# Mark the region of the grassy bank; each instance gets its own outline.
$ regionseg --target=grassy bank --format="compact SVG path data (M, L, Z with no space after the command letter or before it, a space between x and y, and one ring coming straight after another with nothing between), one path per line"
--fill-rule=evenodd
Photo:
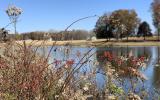
M108 42L106 39L97 39L99 40L90 41L84 40L80 40L64 41L49 41L37 40L31 41L33 40L26 40L26 44L28 45L32 44L34 46L41 46L39 45L47 46L58 45L56 46L70 45L68 44L75 46L110 46L108 45L115 46L160 46L160 42L158 41L128 41L130 42L124 41L120 41L122 40L117 41L113 40ZM17 43L21 44L24 42L22 41L17 41Z

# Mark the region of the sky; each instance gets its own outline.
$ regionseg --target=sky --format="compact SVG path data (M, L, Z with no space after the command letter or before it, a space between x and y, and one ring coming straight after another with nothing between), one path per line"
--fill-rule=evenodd
M96 15L101 16L105 13L120 9L133 9L137 12L138 16L141 20L142 21L147 21L150 25L153 32L155 31L154 27L152 24L152 13L150 8L151 6L152 0L1 0L0 3L0 27L3 27L9 23L10 21L5 11L7 9L8 5L15 5L18 7L22 8L23 12L21 16L19 17L19 21L17 24L17 31L20 33L34 31L46 31L53 30L58 31L63 30L74 21L76 20L84 17ZM82 20L76 23L69 28L69 30L76 29L92 30L95 26L98 17L93 17L83 20ZM7 28L7 29L13 31L13 27L12 25L8 27Z

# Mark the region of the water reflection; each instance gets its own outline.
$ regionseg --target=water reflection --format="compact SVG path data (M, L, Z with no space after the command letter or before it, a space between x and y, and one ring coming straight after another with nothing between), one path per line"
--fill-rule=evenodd
M153 84L156 89L160 89L160 68L159 67L155 67L154 69L153 76Z
M139 57L144 56L148 59L144 59L147 61L145 61L147 65L145 70L139 69L140 71L148 77L148 80L144 82L144 87L149 90L147 91L152 91L154 88L158 90L160 90L160 52L160 47L150 46L152 47L98 47L93 49L91 53L96 53L88 60L91 61L83 65L86 67L81 70L88 70L87 65L90 69L91 67L95 68L96 65L98 67L97 72L98 72L96 78L98 86L101 87L105 86L105 76L103 75L104 67L106 66L106 62L108 60L103 57L105 51L112 53L115 56L122 56L126 57L130 56ZM90 47L68 47L70 51L68 51L67 56L61 49L65 48L63 47L54 47L52 52L51 53L51 62L55 59L57 59L63 61L67 60L68 59L74 59L76 64L82 57L83 57L85 53L91 49ZM128 84L129 78L126 76L121 77L121 78L125 79L124 86L126 86L126 90L129 86L130 88L130 84ZM98 65L90 64L90 62L96 62L100 63ZM47 49L49 53L49 51L51 47L48 47ZM138 89L138 88L143 85L138 84L140 85L136 88ZM87 60L87 57L86 58Z
M145 74L148 78L148 79L149 80L145 81L145 84L146 88L152 89L154 88L159 90L160 88L160 65L159 67L160 63L160 47L99 47L101 48L97 48L96 55L97 53L97 60L99 63L99 67L103 69L103 68L105 65L105 63L107 59L105 59L102 57L104 53L104 52L108 51L112 53L113 55L120 56L131 56L138 57L143 56L147 57L146 62L147 66L145 70L141 70L141 72Z
M155 53L156 59L156 64L154 65L153 72L153 83L152 81L153 86L157 89L160 89L160 47L157 47L156 54Z

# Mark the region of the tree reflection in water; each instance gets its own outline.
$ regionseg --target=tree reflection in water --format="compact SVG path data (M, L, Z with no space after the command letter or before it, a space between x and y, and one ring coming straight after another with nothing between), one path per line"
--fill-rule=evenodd
M111 54L112 55L118 57L122 56L125 57L134 56L136 58L143 57L141 56L145 57L146 69L144 69L144 67L137 69L141 72L145 74L148 78L148 80L147 81L143 81L141 82L133 77L132 78L126 75L121 75L120 77L122 81L123 79L121 86L123 86L125 91L127 92L134 88L134 92L139 92L144 89L146 89L147 92L151 92L149 94L149 98L155 91L156 88L156 93L160 88L160 72L160 68L159 66L155 67L156 63L159 65L160 64L159 53L159 47L108 47L105 48L103 47L99 48L97 48L97 60L99 63L99 70L100 68L102 72L103 71L105 70L106 63L108 60L108 59L103 57L103 54L106 52L110 52ZM142 95L144 94L139 93ZM141 83L144 82L144 84ZM128 67L130 66L129 64ZM158 61L159 63L157 63ZM136 88L135 86L136 84ZM143 69L145 70L142 70ZM133 83L135 84L132 84Z
M160 95L160 47L155 47L157 48L156 53L156 57L155 57L156 59L156 63L153 70L154 70L153 73L153 82L152 83L155 89L156 89L156 93L157 91Z

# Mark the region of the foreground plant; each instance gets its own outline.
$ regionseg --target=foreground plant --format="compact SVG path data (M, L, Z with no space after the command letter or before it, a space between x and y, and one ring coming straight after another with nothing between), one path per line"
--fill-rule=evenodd
M17 45L15 41L12 45L12 43L7 44L7 45L3 50L4 53L0 59L0 99L9 99L7 98L20 100L22 99L26 100L35 99L40 100L45 99L49 100L58 99L63 99L61 100L80 97L94 97L94 93L97 91L95 83L92 79L95 77L95 73L93 69L92 72L84 72L80 71L80 68L88 61L84 59L85 57L80 58L82 59L77 63L72 60L67 60L62 63L60 61L54 60L53 62L49 63L49 57L53 48L51 48L50 52L48 52L47 56L42 56L38 54L38 49L41 47L32 47L32 45L27 46L25 41L23 45L18 44ZM77 65L74 68L73 65Z

